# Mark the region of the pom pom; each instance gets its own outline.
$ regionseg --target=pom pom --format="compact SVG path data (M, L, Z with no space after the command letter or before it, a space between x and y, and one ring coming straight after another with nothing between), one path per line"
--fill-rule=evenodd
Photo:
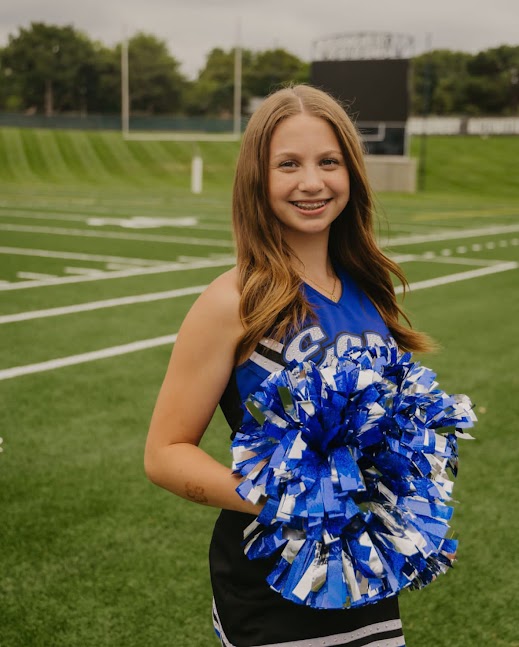
M278 556L276 565L266 581L286 599L316 608L331 609L360 606L397 594L401 589L423 587L453 564L457 542L446 537L452 512L450 505L453 484L447 473L457 474L457 438L472 438L462 430L473 426L475 419L470 400L464 395L448 395L439 389L433 372L395 349L384 347L355 347L323 369L308 361L272 374L262 383L262 390L248 397L246 408L250 414L233 441L233 471L243 477L236 491L252 503L267 500L259 516L245 531L245 552L250 559Z

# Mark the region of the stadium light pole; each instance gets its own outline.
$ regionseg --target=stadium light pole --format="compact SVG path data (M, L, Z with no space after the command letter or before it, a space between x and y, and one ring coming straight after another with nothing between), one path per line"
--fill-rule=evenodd
M121 44L121 124L123 137L127 136L129 132L129 72L128 49L128 40L126 34L125 34Z
M237 28L237 34L235 50L234 69L234 126L233 130L236 137L239 138L241 134L241 106L242 84L242 60L241 37L241 21L238 17Z

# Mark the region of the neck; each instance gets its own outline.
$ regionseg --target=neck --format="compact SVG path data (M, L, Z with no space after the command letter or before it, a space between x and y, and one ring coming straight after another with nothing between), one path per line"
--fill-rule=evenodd
M308 277L318 279L326 279L334 274L333 267L328 252L328 232L322 232L322 235L302 236L291 236L287 241L294 253L294 267L297 272Z

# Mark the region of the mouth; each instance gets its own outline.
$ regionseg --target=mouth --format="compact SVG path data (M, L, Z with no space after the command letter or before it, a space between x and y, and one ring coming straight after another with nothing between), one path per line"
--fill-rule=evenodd
M331 197L330 199L326 199L317 201L290 201L290 203L299 209L306 211L315 211L324 207L331 201Z

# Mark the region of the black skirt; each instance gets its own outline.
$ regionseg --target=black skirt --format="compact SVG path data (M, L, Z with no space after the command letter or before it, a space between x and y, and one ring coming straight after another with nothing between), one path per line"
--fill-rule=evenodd
M216 522L210 546L210 564L214 601L213 616L216 631L225 647L380 647L405 647L397 597L392 597L374 604L352 609L336 610L320 610L288 601L269 587L265 579L272 569L276 558L249 560L243 553L243 531L255 518L251 515L223 510Z

